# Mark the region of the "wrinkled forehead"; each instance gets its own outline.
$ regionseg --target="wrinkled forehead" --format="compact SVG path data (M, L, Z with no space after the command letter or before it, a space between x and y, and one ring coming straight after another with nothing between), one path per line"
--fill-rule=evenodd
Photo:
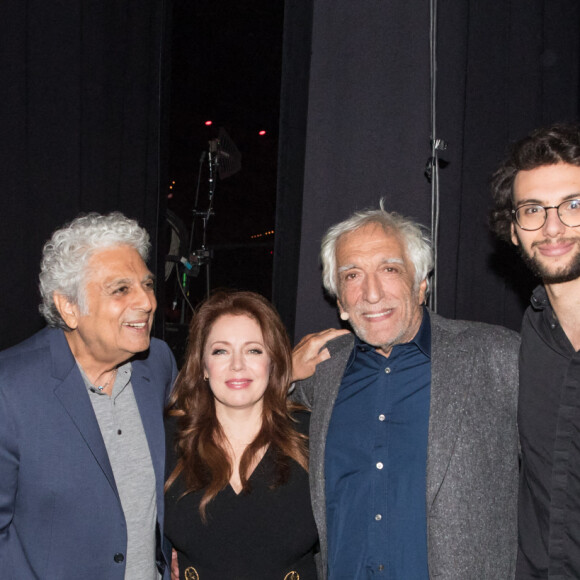
M95 249L89 256L84 275L85 282L97 282L107 278L118 278L136 279L140 280L152 278L153 276L140 254L134 247L127 245L117 245L113 246Z
M337 268L343 268L350 259L359 256L369 257L374 256L399 262L404 264L408 261L405 243L401 234L392 228L386 227L379 223L371 223L350 232L345 233L338 239L336 247L336 258Z

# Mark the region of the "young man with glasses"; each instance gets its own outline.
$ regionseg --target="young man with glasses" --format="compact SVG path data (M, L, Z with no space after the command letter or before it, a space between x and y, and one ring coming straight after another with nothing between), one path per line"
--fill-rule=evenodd
M519 497L519 544L516 579L580 579L580 206L580 125L555 125L538 130L516 144L511 153L495 174L492 185L495 202L491 223L499 237L516 245L526 263L542 282L534 291L522 324L522 344L520 354L520 386L518 420L522 455Z

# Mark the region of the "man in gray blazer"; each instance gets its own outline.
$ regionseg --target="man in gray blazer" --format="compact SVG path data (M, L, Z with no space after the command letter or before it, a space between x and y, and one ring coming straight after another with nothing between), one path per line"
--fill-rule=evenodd
M295 397L312 409L310 436L310 471L312 500L320 537L320 578L351 580L374 577L401 580L501 580L513 578L516 553L516 509L518 454L516 415L518 334L506 329L479 323L447 320L428 311L424 306L433 256L429 241L420 226L396 214L385 211L381 209L359 212L328 230L322 244L323 280L327 292L336 298L341 320L348 320L355 334L331 330L304 338L294 351L294 375L297 380Z

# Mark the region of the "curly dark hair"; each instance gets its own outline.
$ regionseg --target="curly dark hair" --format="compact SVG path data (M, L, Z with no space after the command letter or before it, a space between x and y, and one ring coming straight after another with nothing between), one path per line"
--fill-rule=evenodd
M522 170L531 170L542 166L563 163L580 166L580 124L572 123L568 124L555 124L549 127L537 129L529 135L513 145L509 154L493 176L491 186L495 205L490 217L490 224L492 229L499 238L509 242L511 238L512 211L513 207L513 186L517 173Z

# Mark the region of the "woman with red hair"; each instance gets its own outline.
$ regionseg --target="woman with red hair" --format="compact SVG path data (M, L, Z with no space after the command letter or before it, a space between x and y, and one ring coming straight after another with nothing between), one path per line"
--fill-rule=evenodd
M314 557L317 546L317 533L310 503L307 468L308 460L307 443L308 413L292 404L287 397L291 379L291 346L283 324L271 304L258 294L247 292L218 292L203 303L192 320L185 365L179 375L168 406L168 479L166 485L165 533L177 554L181 578L205 580L313 580L317 578Z

